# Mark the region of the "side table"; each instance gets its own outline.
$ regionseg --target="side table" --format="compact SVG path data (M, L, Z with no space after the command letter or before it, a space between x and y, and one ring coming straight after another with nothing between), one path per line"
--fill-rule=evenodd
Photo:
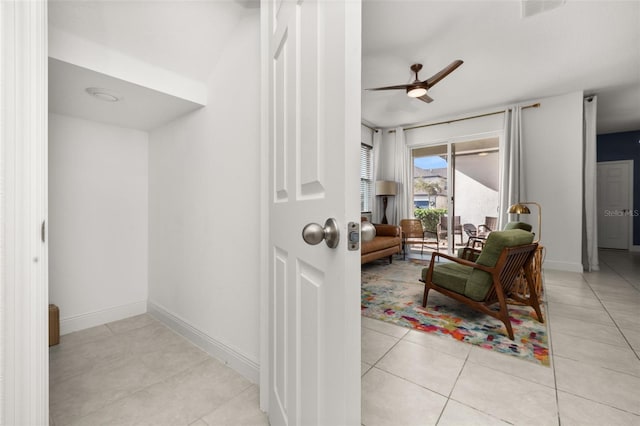
M534 288L539 299L541 302L543 289L542 282L542 264L544 256L544 248L542 245L538 245L534 257L533 261L530 266L533 279ZM525 276L522 270L516 279L515 288L516 292L521 298L529 298L529 290ZM509 304L519 304L519 303L510 299Z

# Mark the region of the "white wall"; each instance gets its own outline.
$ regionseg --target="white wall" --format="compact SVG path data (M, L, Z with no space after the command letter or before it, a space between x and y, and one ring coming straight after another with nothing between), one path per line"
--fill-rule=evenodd
M148 135L141 131L116 127L61 115L49 114L49 251L50 255L49 284L50 303L59 305L62 334L145 312L147 295L147 269Z
M240 372L257 381L259 357L259 306L260 166L260 86L259 17L257 12L241 22L229 42L208 82L208 106L150 132L149 171L149 310L164 318Z
M542 224L542 242L547 251L543 266L546 268L581 272L582 210L582 91L523 103L541 102L541 107L524 109L522 119L525 192L528 201L535 201L541 204L543 209ZM408 146L442 143L498 134L504 131L504 116L500 114L492 116L406 131L405 138ZM394 148L395 134L384 130L381 149L382 179L393 179L395 155ZM530 222L535 223L538 217L533 209Z
M367 144L368 145L373 146L373 130L361 124L361 143Z
M547 249L544 268L582 272L582 151L582 126L583 92L574 92L569 94L539 100L541 107L523 111L522 127L524 140L523 155L525 159L524 173L525 179L525 194L529 201L536 201L543 207L541 244ZM533 206L531 218L535 224L537 217Z
M498 191L491 189L456 169L455 178L456 186L464 189L457 193L456 198L455 211L455 215L460 216L461 222L463 224L469 223L477 226L485 223L485 216L497 217L496 207L500 203Z

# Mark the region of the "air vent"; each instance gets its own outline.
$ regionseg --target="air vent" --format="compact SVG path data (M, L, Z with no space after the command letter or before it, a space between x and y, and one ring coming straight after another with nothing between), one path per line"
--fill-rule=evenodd
M521 17L523 18L532 16L550 10L554 9L561 6L565 4L566 0L521 0Z

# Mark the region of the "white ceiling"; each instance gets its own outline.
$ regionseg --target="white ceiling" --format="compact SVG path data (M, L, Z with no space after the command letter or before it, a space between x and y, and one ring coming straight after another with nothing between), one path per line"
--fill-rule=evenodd
M199 109L202 105L185 99L145 87L101 73L55 59L49 57L49 78L52 83L49 86L49 110L56 113L114 125L121 127L138 129L148 131L192 111ZM92 88L106 88L108 92L122 98L117 102L106 102L88 94L85 89Z
M560 7L524 19L520 17L520 4L517 0L485 1L443 1L363 0L363 88L407 83L411 80L410 65L417 61L425 65L419 76L424 80L455 59L465 60L464 64L429 91L435 101L429 104L408 98L403 92L362 92L362 115L365 122L381 127L387 127L426 122L485 111L514 103L581 90L588 94L598 94L598 133L640 129L640 1L594 1L568 0ZM173 1L169 0L133 1L51 0L49 4L49 25L57 31L68 33L162 69L204 83L211 75L226 42L241 19L251 13L256 13L254 0ZM51 74L50 85L60 90L51 92L57 109L71 115L82 109L72 103L62 106L66 98L58 94L75 88L65 88L64 72ZM145 111L134 106L129 118L135 121L135 111ZM104 122L104 111L92 119ZM126 125L143 128L142 122Z
M248 12L239 2L228 0L191 1L187 0L115 1L93 0L52 0L49 2L48 21L50 26L81 37L95 43L138 59L151 65L200 81L206 81L213 69L228 39L242 17Z
M593 1L569 0L558 8L522 19L519 1L391 1L363 0L363 58L362 86L367 88L408 83L413 80L408 66L416 62L424 64L420 79L426 79L456 59L465 60L464 64L430 90L429 95L436 100L429 104L408 98L403 91L383 92L362 91L362 116L366 122L382 127L421 123L484 111L534 99L582 90L587 94L598 94L598 133L640 129L640 1Z
M184 0L123 1L81 0L50 0L48 9L50 46L49 73L49 108L51 112L68 115L118 126L148 131L198 108L202 107L203 103L194 102L192 96L180 96L178 92L193 94L193 87L201 87L202 92L195 97L207 99L206 83L213 71L227 41L242 18L256 6L251 0L192 1ZM122 96L122 100L114 103L101 101L85 93L86 87L99 87ZM118 70L117 77L109 72ZM114 61L122 62L117 66Z

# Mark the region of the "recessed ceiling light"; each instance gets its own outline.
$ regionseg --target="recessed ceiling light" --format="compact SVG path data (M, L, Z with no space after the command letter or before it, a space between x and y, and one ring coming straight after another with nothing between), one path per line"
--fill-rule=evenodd
M107 89L101 88L91 87L85 89L87 93L94 97L103 101L110 102L118 102L122 97L112 92Z

